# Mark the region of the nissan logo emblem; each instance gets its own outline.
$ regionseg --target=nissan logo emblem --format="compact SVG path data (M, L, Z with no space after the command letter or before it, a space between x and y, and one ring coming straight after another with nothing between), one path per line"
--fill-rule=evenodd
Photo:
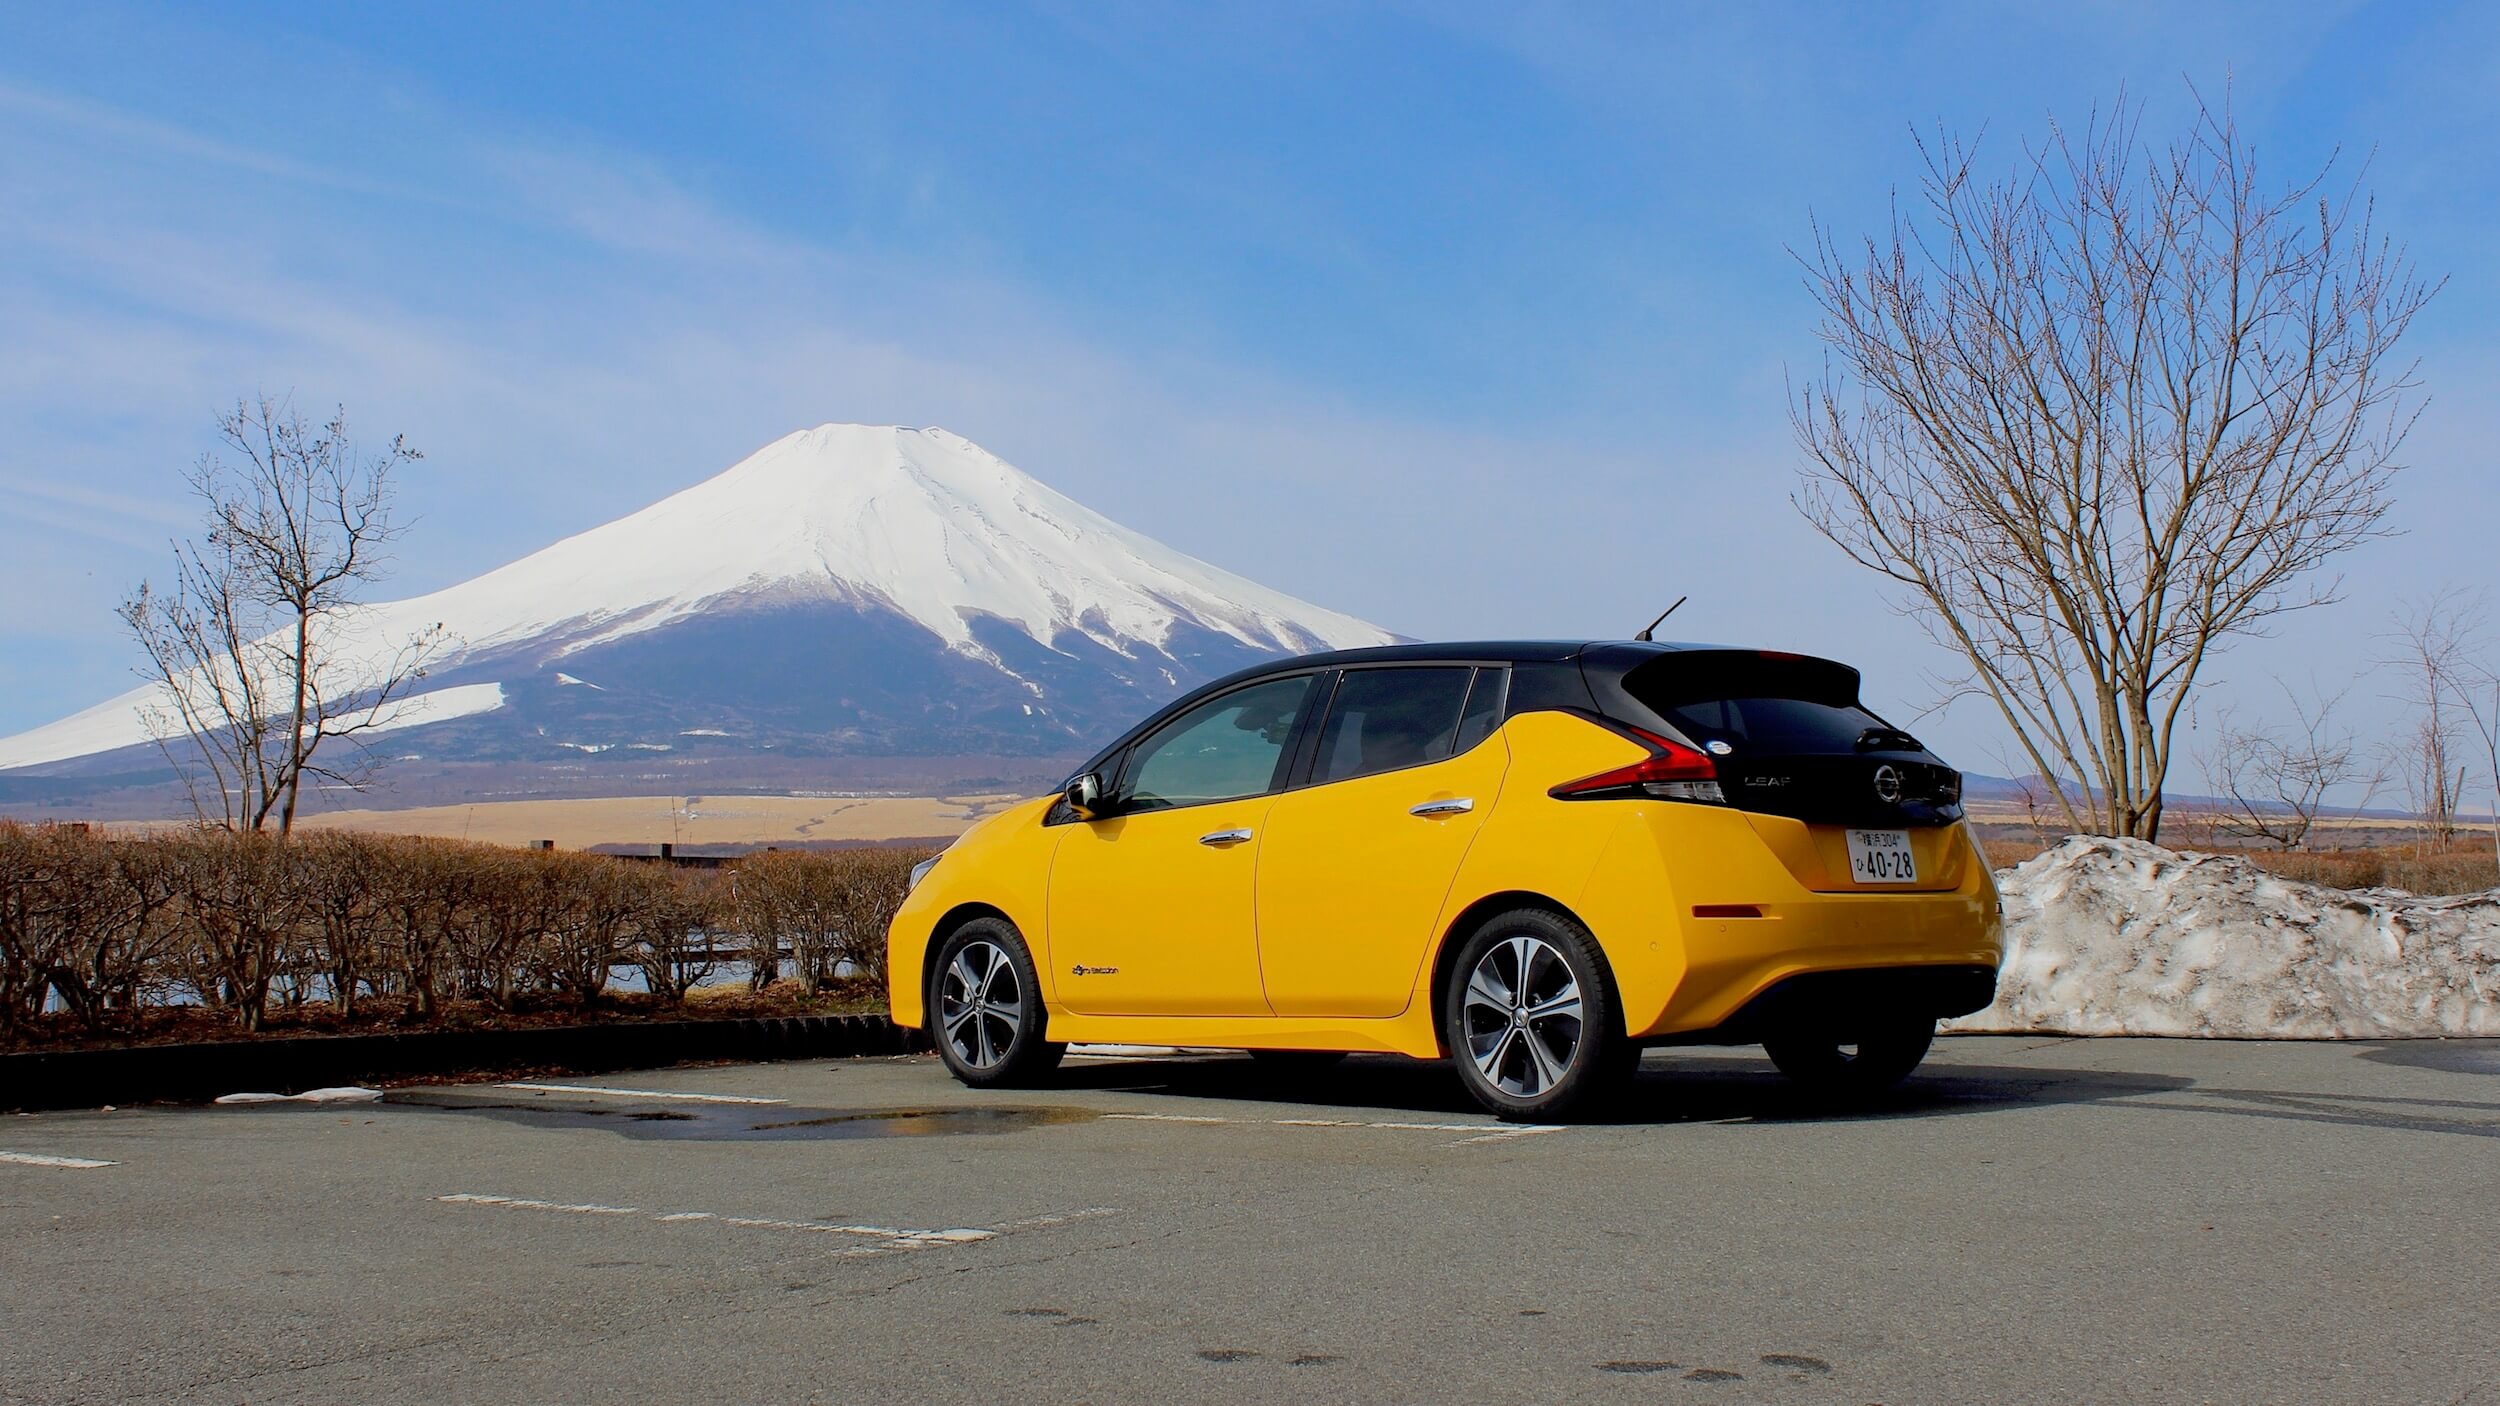
M1888 804L1899 803L1903 794L1903 778L1898 769L1888 763L1878 767L1873 774L1874 790L1880 800Z

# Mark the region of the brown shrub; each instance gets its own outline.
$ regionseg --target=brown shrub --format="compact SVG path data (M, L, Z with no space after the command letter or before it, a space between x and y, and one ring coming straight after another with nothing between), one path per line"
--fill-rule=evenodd
M870 980L882 974L884 936L919 851L763 852L721 871L442 840L313 832L286 838L201 829L122 837L0 821L0 1042L16 1042L38 1024L73 1019L91 1034L134 1027L142 1009L194 999L248 1033L322 1000L343 1020L373 998L431 1024L464 998L507 1012L550 999L584 1005L601 1001L618 966L638 968L651 995L675 1003L731 956L755 962L757 989L775 981L786 958L809 999L835 980Z
M749 937L748 952L760 978L786 951L802 991L812 996L839 976L881 981L884 970L885 934L905 894L909 868L927 856L923 850L856 849L825 852L767 851L744 858L730 874L729 918Z

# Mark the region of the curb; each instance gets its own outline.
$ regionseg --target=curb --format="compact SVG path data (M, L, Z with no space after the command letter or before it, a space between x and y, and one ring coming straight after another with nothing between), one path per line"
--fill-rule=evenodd
M925 1032L898 1027L882 1014L637 1022L527 1029L390 1033L0 1054L0 1112L87 1108L110 1104L203 1102L234 1091L297 1093L308 1089L397 1079L514 1069L588 1073L702 1061L754 1062L911 1053L929 1048Z

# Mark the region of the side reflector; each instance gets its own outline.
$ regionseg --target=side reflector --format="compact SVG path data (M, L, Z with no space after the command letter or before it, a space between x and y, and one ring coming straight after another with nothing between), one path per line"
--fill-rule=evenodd
M1696 918L1741 919L1757 919L1763 916L1759 906L1747 904L1706 904L1694 906L1693 913Z

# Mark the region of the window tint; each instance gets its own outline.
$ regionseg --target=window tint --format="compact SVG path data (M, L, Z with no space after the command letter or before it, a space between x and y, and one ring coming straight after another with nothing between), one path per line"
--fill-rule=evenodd
M1798 754L1850 754L1863 733L1885 726L1863 709L1798 699L1755 697L1692 702L1659 710L1679 728L1698 740L1721 739L1744 745L1747 751Z
M1314 783L1337 781L1442 759L1451 756L1473 669L1445 667L1350 669L1342 676L1320 738Z
M1264 793L1277 784L1279 764L1315 676L1304 675L1257 684L1222 695L1182 714L1139 743L1122 804L1128 809L1158 809Z
M1854 670L1830 662L1790 655L1728 651L1695 652L1667 657L1633 670L1623 680L1625 691L1697 741L1725 740L1751 753L1850 754L1863 734L1886 725L1856 703L1858 678Z
M1509 676L1507 669L1481 668L1475 672L1454 748L1454 752L1464 752L1474 747L1494 730L1500 718Z

